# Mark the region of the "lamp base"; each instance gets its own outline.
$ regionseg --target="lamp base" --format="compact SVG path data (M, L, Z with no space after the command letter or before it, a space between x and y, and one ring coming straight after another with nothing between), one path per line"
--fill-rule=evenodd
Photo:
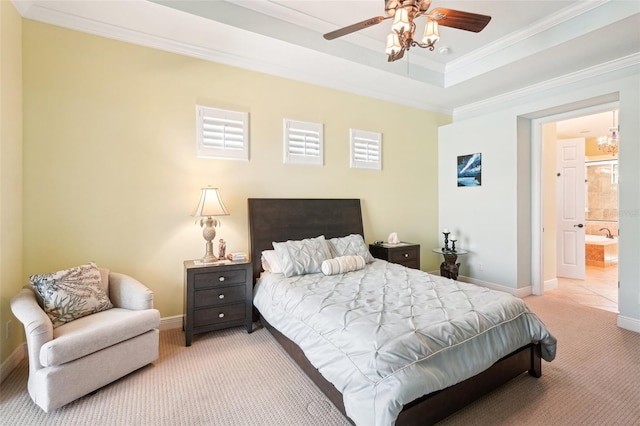
M212 242L216 235L216 233L214 225L217 224L217 220L210 216L205 220L201 220L201 226L203 226L203 237L206 242L206 250L205 254L201 260L204 263L213 263L219 260L214 254Z
M205 264L214 263L218 261L218 258L215 256L209 256L205 255L204 257L200 259L203 264Z
M213 253L213 246L212 241L208 240L206 244L206 252L202 259L200 260L204 263L213 263L218 261L218 259ZM215 232L214 230L214 234L215 236Z

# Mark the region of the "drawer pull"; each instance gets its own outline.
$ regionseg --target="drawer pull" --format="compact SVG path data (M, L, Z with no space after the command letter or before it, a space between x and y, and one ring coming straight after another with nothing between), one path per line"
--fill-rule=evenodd
M225 297L225 295L224 294L220 294L218 297L220 298L218 299L224 299Z
M220 319L221 318L222 318L226 315L223 313L221 313L218 315Z
M220 276L219 279L220 283L221 282L225 281L225 277L224 276Z
M409 254L408 253L404 253L404 257L407 258L409 257Z

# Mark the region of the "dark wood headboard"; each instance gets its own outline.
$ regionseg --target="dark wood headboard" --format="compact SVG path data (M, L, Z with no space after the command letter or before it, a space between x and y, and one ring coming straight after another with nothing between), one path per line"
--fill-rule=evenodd
M272 242L278 242L290 240L299 240L324 235L326 239L355 234L364 235L360 199L277 199L249 198L248 204L250 239L250 254L253 267L254 284L262 271L261 260L261 253L265 250L273 249Z

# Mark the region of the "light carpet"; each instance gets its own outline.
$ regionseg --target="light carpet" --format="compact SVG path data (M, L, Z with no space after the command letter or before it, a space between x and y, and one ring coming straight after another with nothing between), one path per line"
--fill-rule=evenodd
M185 347L183 333L179 330L162 331L160 337L160 358L154 363L52 413L46 414L30 400L26 390L28 367L25 359L9 376L0 388L0 424L7 425L317 425L347 425L347 421L298 368L267 331L261 328L249 334L241 327L194 336L192 347ZM524 374L443 421L443 425L640 425L640 335L617 327L615 314L547 296L524 299L558 339L558 356L552 363L543 362L543 376L537 379Z

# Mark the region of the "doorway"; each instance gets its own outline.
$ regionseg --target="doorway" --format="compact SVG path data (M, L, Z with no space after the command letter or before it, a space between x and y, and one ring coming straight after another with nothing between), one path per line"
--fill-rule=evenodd
M566 254L562 243L570 233L563 229L562 220L556 219L566 213L561 201L566 195L557 194L565 188L552 188L549 179L544 179L542 191L544 202L550 201L546 194L554 193L557 203L553 207L555 215L547 214L543 217L544 230L557 235L556 251L543 250L543 265L549 269L545 275L545 294L555 297L567 298L577 303L618 313L618 270L617 266L618 244L618 184L617 145L615 151L605 144L607 138L611 139L612 130L618 132L615 120L618 106L606 105L601 112L586 111L581 115L548 123L544 125L554 135L548 139L542 149L547 148L542 160L544 170L548 173L554 168L559 171L560 157L553 158L550 147L557 150L567 138L581 137L585 139L583 164L584 184L579 183L576 187L579 196L584 198L583 214L577 214L578 222L569 225L571 230L578 225L582 232L579 241L581 252L577 259L584 271L584 278L567 273L561 260ZM556 257L555 265L551 257ZM617 144L617 132L614 137ZM575 238L567 240L575 242ZM547 286L547 281L553 284ZM569 254L576 252L569 250Z

